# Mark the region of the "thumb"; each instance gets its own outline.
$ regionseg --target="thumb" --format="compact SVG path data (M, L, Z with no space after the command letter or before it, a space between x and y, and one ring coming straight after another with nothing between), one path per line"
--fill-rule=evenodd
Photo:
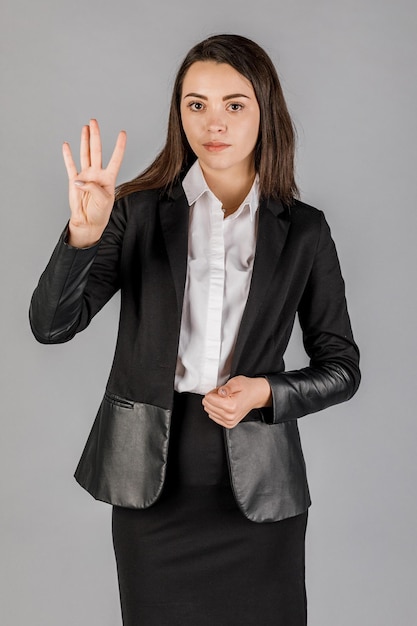
M229 397L238 392L242 391L242 386L239 381L239 377L235 377L230 379L226 384L218 388L218 394L222 397Z
M92 181L85 181L77 179L72 182L74 186L81 191L90 192L99 201L107 201L111 196L106 189L102 186Z

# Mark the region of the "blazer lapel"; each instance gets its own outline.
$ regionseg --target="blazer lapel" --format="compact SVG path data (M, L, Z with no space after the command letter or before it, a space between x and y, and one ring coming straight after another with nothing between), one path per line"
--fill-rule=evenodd
M159 204L160 217L161 225L176 292L178 309L179 315L181 316L187 267L188 245L189 207L184 193L180 184L177 184L168 195L164 195Z
M269 287L288 234L290 224L289 215L289 209L285 209L280 201L271 200L260 203L257 240L255 256L250 288L247 301L242 318L239 330L232 363L231 372L232 377L237 372L237 368L246 341L254 325L259 310Z

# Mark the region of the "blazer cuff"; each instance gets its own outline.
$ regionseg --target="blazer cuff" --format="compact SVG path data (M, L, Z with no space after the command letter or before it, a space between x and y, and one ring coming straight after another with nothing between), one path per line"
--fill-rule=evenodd
M73 246L68 243L69 231L69 224L68 222L62 234L60 239L67 249L72 250L78 251L77 250L83 251L81 250L90 251L95 250L99 246L101 239L99 240L94 244L93 245L81 248Z

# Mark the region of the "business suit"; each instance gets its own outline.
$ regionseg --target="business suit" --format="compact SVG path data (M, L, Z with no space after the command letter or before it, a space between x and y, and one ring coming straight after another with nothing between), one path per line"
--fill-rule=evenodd
M121 288L121 316L115 356L104 399L76 472L76 478L94 497L120 506L136 508L148 507L157 500L164 484L173 398L173 388L187 261L188 206L181 185L177 184L168 194L153 190L134 193L121 199L116 205L100 244L85 250L73 249L60 240L33 296L30 315L33 332L38 340L45 343L65 342L87 326L93 317L117 290ZM250 290L234 353L231 375L266 376L272 387L273 405L271 409L254 410L236 428L224 431L234 497L245 516L256 522L275 521L304 512L310 503L304 463L297 426L297 418L350 398L359 385L358 352L352 336L344 295L344 287L334 246L322 213L298 201L290 208L273 199L260 204L256 253ZM305 346L311 360L310 367L294 372L284 372L283 358L297 310L303 331Z

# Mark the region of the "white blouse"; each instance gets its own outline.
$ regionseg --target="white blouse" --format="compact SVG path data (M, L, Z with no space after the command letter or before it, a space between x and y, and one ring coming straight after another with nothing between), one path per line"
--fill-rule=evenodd
M257 177L242 205L230 217L224 218L221 202L209 189L198 161L188 171L182 183L190 208L188 251L188 262L175 381L175 389L179 392L189 392L204 394L227 381L230 376L232 358L239 328L249 291L256 245L257 215L259 200L259 185Z

